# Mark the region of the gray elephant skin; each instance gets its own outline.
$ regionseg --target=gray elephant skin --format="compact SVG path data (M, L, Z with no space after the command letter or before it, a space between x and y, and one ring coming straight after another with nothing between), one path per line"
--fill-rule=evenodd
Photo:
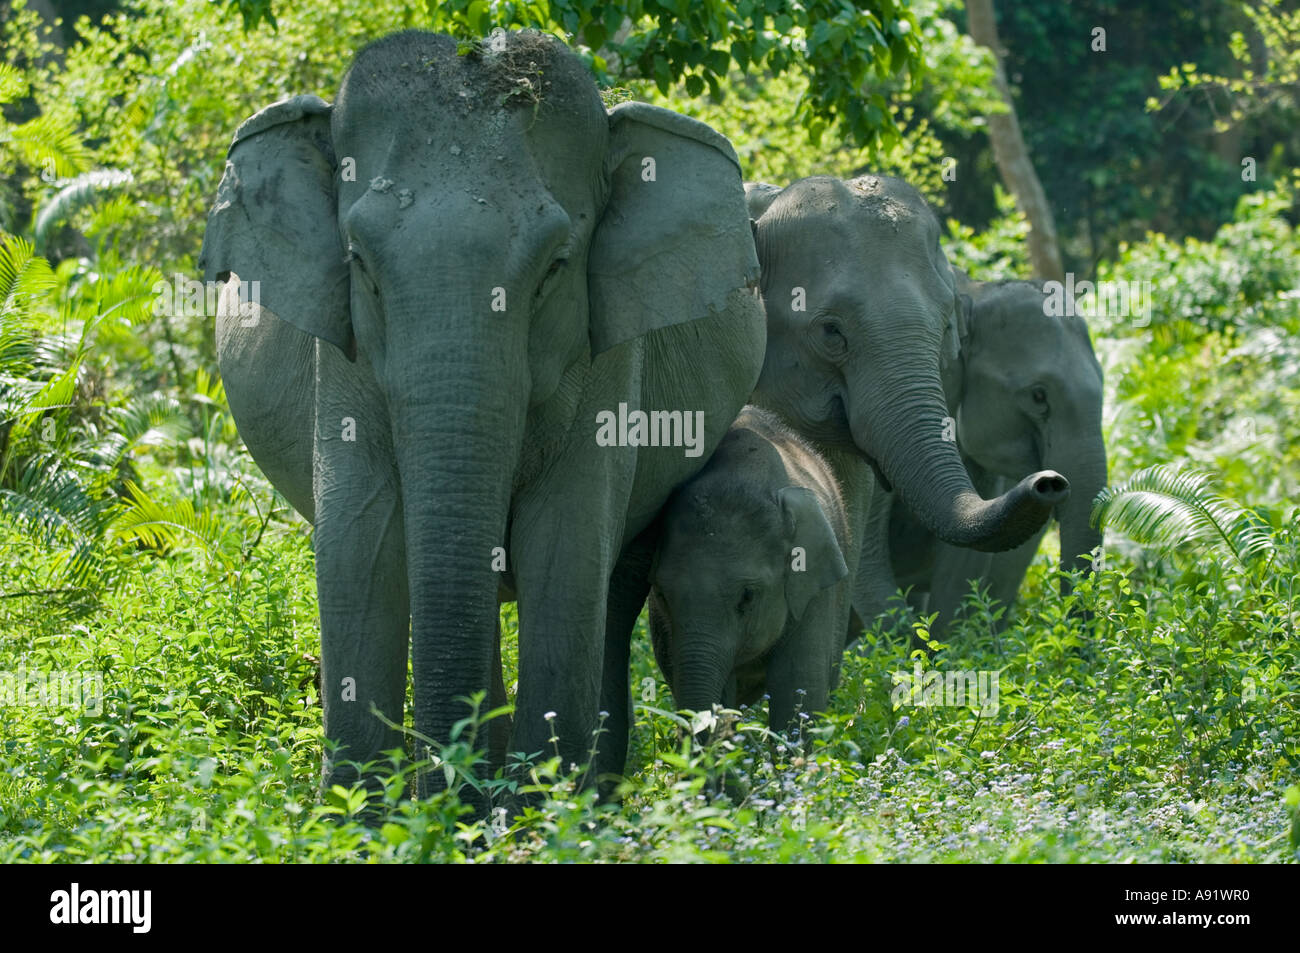
M861 542L846 554L855 605L871 604L896 590L887 552L888 510L872 502L897 491L931 534L955 546L987 552L1011 550L1034 538L1055 507L1069 496L1068 482L1059 474L1026 460L1015 484L987 500L973 485L955 444L945 438L947 408L941 374L959 355L958 299L954 275L941 249L939 222L921 195L904 181L866 174L848 181L825 177L804 178L784 188L754 183L745 187L761 266L768 339L763 369L751 402L772 411L824 455L841 487L852 538Z
M217 330L220 365L233 414L252 456L296 509L313 522L321 626L325 737L339 748L323 765L326 785L356 776L344 759L363 763L403 743L370 709L401 726L410 645L415 731L440 744L468 712L463 699L496 686L491 701L502 701L497 653L499 599L518 599L520 623L518 692L509 751L547 753L553 727L566 765L585 763L602 707L609 712L600 769L621 772L627 744L629 639L646 594L653 543L644 536L670 492L702 466L750 394L762 362L765 322L755 290L758 272L737 158L726 140L699 122L645 104L625 103L607 112L583 64L557 40L533 33L507 34L460 56L452 38L410 30L379 41L359 52L332 105L307 95L272 105L245 122L235 135L205 237L202 261L208 280L226 280ZM694 452L632 433L598 442L600 416L654 411L703 422ZM259 281L259 306L240 312L236 292ZM494 735L494 757L502 759L508 740Z
M1069 479L1072 493L1054 512L1060 526L1060 569L1088 572L1092 554L1102 543L1102 534L1089 523L1091 502L1107 482L1107 461L1102 429L1103 378L1084 319L1075 315L1055 315L1044 305L1048 292L1042 281L970 282L958 274L963 298L960 358L944 379L958 447L975 487L994 494L1026 469L1050 467ZM997 554L984 554L949 546L930 533L900 501L894 501L889 519L890 556L898 584L912 590L913 605L940 616L931 631L940 633L953 619L973 580L988 588L991 597L1005 604L1013 602L1046 528L1015 549ZM1069 592L1069 578L1061 577L1062 596ZM876 607L858 607L865 618Z
M770 413L748 406L735 422L704 469L674 493L662 512L659 545L652 567L648 619L654 651L678 707L707 712L715 703L730 708L756 703L765 691L770 695L769 725L780 732L797 727L798 715L824 711L838 675L850 595L844 554L852 545L835 475L816 451Z

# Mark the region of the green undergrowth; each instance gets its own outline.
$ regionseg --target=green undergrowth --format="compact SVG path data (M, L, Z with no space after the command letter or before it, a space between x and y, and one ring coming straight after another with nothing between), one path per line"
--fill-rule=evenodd
M303 532L288 527L268 534L248 562L233 574L209 559L142 555L129 563L120 586L89 614L54 612L36 596L0 599L0 670L62 671L102 677L102 704L9 707L0 752L0 860L123 861L988 861L1279 861L1297 858L1287 793L1300 768L1297 647L1287 580L1295 571L1295 535L1282 533L1274 572L1244 595L1232 578L1150 578L1115 561L1064 603L1052 593L1049 555L1036 563L1012 622L995 636L990 608L972 595L969 617L943 643L912 651L915 618L902 608L877 622L845 659L839 688L826 718L808 720L804 745L768 738L762 710L723 714L709 746L692 750L638 625L633 678L638 713L629 777L622 806L602 805L543 756L533 769L534 805L517 818L472 819L454 793L419 801L405 798L411 766L389 765L386 802L355 790L318 791L322 738L316 678L318 639L309 544ZM923 672L998 672L996 712L986 696L955 707L897 686L920 667ZM437 767L461 778L477 757L464 743L446 748ZM3 529L6 559L20 559L18 534ZM514 614L506 612L507 643L514 643ZM1086 627L1071 608L1093 611Z

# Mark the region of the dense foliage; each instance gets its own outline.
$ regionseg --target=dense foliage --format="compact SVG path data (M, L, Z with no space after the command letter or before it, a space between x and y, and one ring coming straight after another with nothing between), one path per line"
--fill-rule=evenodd
M767 739L762 710L740 713L705 751L684 748L677 714L639 625L634 660L638 721L624 807L599 807L542 752L533 752L540 805L513 825L468 821L454 792L419 803L401 799L409 765L393 773L384 822L362 825L364 794L339 788L320 796L319 635L309 529L274 492L240 445L216 371L210 322L201 315L154 313L155 283L177 272L191 274L224 151L237 122L272 100L304 91L329 96L356 47L396 28L428 24L426 6L396 1L237 3L251 23L205 0L138 0L99 23L82 19L67 50L50 56L34 16L15 0L0 39L13 61L0 71L0 673L72 672L100 703L7 705L0 749L0 860L983 860L1292 861L1300 859L1300 649L1296 630L1300 540L1300 238L1293 226L1295 149L1284 137L1255 182L1221 180L1213 143L1166 126L1145 104L1192 44L1203 44L1202 71L1165 84L1175 99L1234 70L1225 30L1247 23L1226 4L1158 5L1112 37L1106 69L1084 68L1087 45L1056 43L1094 24L1088 5L1002 5L1010 72L1041 78L1021 84L1019 108L1049 194L1069 212L1072 253L1104 280L1149 283L1143 315L1089 317L1106 378L1106 432L1112 484L1097 510L1109 527L1105 566L1061 601L1049 541L1000 635L982 595L942 644L903 606L874 624L847 659L829 717L810 728L811 752ZM565 26L599 72L631 94L701 116L733 139L750 178L782 182L803 174L887 171L911 179L948 217L948 256L978 279L1027 275L1022 223L976 145L988 100L988 62L960 31L960 3L926 0L909 5L831 3L441 4L439 16L466 32L525 17ZM997 706L923 704L898 688L919 671L997 673ZM1242 150L1292 115L1284 56L1274 58L1272 108L1249 113ZM856 24L855 15L911 26L904 32L853 34L857 67L825 84L847 39L814 24ZM767 25L785 39L759 49L734 45L748 15L809 17ZM440 753L446 769L469 784L478 725ZM870 73L879 89L834 128L828 108ZM502 609L510 681L517 619ZM686 35L667 29L664 13L686 13ZM628 10L647 15L615 42ZM1264 96L1224 81L1224 96ZM943 176L947 156L958 159L956 184Z

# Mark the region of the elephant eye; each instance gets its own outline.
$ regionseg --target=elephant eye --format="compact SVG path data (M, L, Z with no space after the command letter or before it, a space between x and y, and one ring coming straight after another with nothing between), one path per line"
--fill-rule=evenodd
M1031 392L1031 397L1036 404L1045 405L1047 402L1047 396L1045 390L1042 386L1035 386Z
M742 589L740 600L737 605L737 612L743 614L751 607L756 595L755 587L747 586Z
M838 359L843 357L847 354L848 346L839 322L832 318L820 321L819 326L817 345L824 354L832 359Z
M539 300L548 293L556 278L564 269L567 264L568 259L565 257L556 257L551 264L539 283L537 289L536 296Z
M366 266L363 258L354 244L349 244L348 249L347 260L355 266L367 289L372 294L378 295L378 287Z

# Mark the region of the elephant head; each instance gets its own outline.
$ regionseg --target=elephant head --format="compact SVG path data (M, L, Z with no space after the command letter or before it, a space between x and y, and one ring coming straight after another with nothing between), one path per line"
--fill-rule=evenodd
M1065 475L1071 483L1071 496L1056 509L1061 531L1061 569L1088 570L1092 551L1102 543L1102 534L1088 523L1092 501L1106 483L1107 463L1102 431L1102 375L1084 320L1074 315L1056 316L1047 307L1043 282L1010 281L974 284L968 290L970 311L961 348L961 360L952 385L959 447L969 461L988 474L1011 480L1027 471L1051 467Z
M779 642L802 638L801 624L813 600L849 573L832 519L843 529L843 516L831 477L820 484L827 496L825 506L812 488L792 484L781 455L763 434L737 424L724 439L704 470L672 495L661 514L661 542L651 570L650 627L656 657L680 707L707 712L715 702L729 707L756 702L763 692L766 659ZM796 650L824 659L829 654L813 643ZM756 427L767 426L760 413L752 410L746 420ZM774 702L773 713L790 709L789 698ZM820 631L807 634L810 644L827 635ZM827 628L819 616L816 628Z
M954 545L986 551L1010 550L1033 535L1068 494L1068 482L1052 470L1033 473L1001 497L987 502L975 491L961 460L948 418L940 367L958 357L959 333L955 278L941 249L939 223L917 190L897 179L867 174L849 181L825 177L805 178L778 192L750 187L750 211L763 210L754 227L768 319L768 348L753 402L776 411L800 432L826 448L854 449L870 461L885 488L895 488L928 529Z
M761 349L761 319L745 285L757 281L757 264L741 197L738 163L728 141L701 123L646 104L624 103L607 112L584 64L555 38L533 33L499 35L465 53L451 37L406 30L360 51L332 105L308 95L277 103L247 120L235 134L201 257L208 277L260 283L260 308L315 339L315 523L326 680L332 651L352 651L362 664L381 617L394 629L410 616L416 730L443 740L465 711L458 699L488 687L500 581L493 554L507 547L514 581L524 554L537 566L528 607L521 592L520 703L535 707L520 748L540 750L548 732L539 712L558 708L565 744L585 753L599 705L604 590L632 523L627 508L633 473L620 471L619 491L596 485L590 496L610 497L599 512L563 511L553 484L570 491L583 474L583 452L639 460L626 450L595 450L594 407L615 407L627 388L640 397L657 332L719 316L742 294ZM394 565L404 578L400 619L367 597ZM655 480L636 471L646 522L686 471ZM591 543L572 559L556 557L566 523ZM355 415L362 435L338 440L338 416ZM559 562L568 572L550 585L536 581ZM733 415L753 382L736 382ZM371 536L397 539L380 558ZM350 755L363 759L377 744L351 744Z

